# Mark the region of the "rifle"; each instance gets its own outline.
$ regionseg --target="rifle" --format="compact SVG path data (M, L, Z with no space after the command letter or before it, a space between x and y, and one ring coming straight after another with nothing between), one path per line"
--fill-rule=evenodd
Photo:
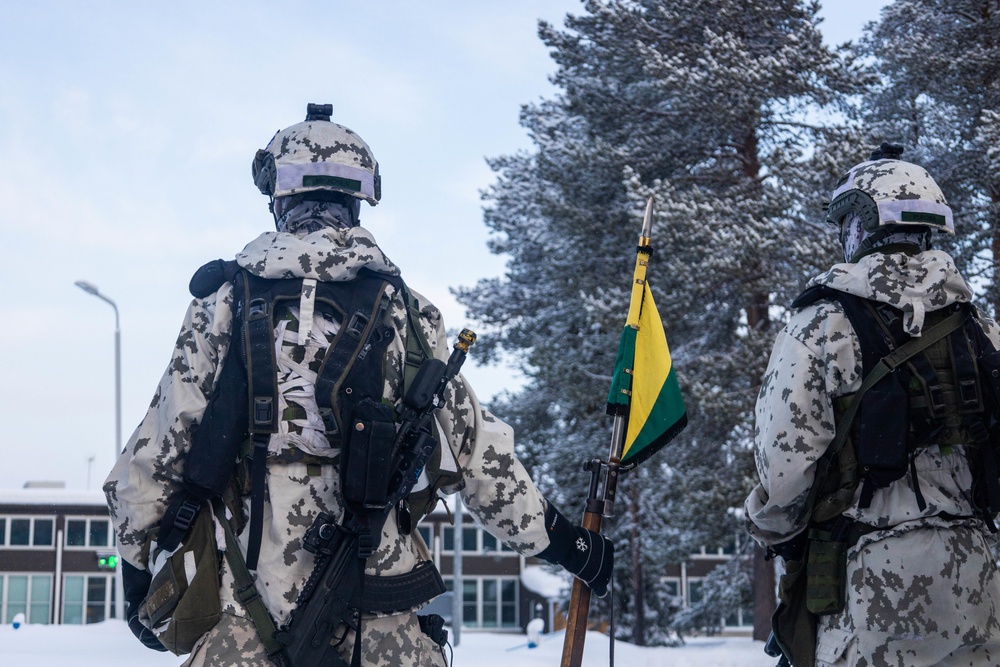
M353 608L352 600L359 592L364 580L364 569L367 558L377 549L382 529L390 511L409 493L437 445L433 412L444 404L444 393L448 384L458 373L477 335L465 328L461 333L447 364L439 359L428 359L423 362L406 394L398 411L401 418L391 449L392 472L382 499L360 505L348 502L343 521L339 523L330 514L320 513L304 536L304 548L317 556L315 567L301 593L287 623L276 632L275 638L284 647L275 662L293 667L346 667L347 663L336 649L346 638L348 628L359 632L360 613ZM360 657L360 636L355 640L355 659ZM345 627L341 638L332 634L340 627Z

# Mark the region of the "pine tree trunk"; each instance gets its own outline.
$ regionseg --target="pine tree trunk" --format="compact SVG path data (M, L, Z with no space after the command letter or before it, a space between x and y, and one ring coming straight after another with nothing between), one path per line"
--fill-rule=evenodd
M1000 316L1000 194L992 194L989 216L990 224L993 233L991 246L994 269L993 286L994 302L993 300L994 318Z
M639 492L637 484L632 484L629 491L629 506L631 529L630 540L632 581L635 605L635 619L632 636L633 643L640 646L646 645L644 580L641 553L641 534L642 530L639 506Z
M771 631L770 619L776 606L776 582L773 562L765 560L765 552L763 548L755 544L753 552L753 576L752 589L754 616L753 640L766 641Z

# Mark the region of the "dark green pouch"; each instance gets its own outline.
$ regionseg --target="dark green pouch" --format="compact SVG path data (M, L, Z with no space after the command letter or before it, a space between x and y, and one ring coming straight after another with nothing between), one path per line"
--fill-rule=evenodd
M169 558L153 577L147 597L140 609L140 620L154 631L163 645L178 656L189 653L199 638L214 627L221 617L220 576L221 553L218 549L210 504L206 502L199 511L184 542Z
M806 598L806 565L804 560L785 562L785 573L779 578L778 593L779 603L771 618L772 631L779 646L790 663L796 667L814 667L817 631L817 617L807 609Z
M847 542L830 539L831 535L828 531L812 530L809 534L809 551L806 569L807 582L806 587L806 602L809 612L818 615L827 615L839 613L844 609L846 589L846 568Z

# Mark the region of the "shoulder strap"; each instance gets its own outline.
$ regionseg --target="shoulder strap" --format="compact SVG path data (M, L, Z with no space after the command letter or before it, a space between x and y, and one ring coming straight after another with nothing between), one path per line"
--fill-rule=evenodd
M406 346L404 364L403 393L405 394L406 388L410 386L424 360L435 357L423 332L420 322L420 312L410 291L404 282L402 286L402 294L407 310Z
M278 431L278 412L276 364L273 334L272 302L260 293L262 280L245 271L240 274L243 280L242 308L236 312L242 313L242 326L249 391L249 431L252 441L250 520L246 561L246 566L255 571L259 554L263 524L263 510L266 480L267 453L270 436Z
M252 576L242 555L238 541L233 532L230 522L225 515L225 503L213 503L215 514L225 533L225 555L236 584L236 597L247 611L268 656L275 664L280 666L284 664L282 652L284 647L275 637L277 628L264 603L256 587Z
M862 398L869 389L912 357L940 340L962 326L971 314L963 308L928 330L920 338L914 338L881 359L864 379L860 388L855 393L836 426L836 433L826 453L818 462L816 476L806 503L807 513L812 513L819 492L834 460L846 441L848 434L860 407Z

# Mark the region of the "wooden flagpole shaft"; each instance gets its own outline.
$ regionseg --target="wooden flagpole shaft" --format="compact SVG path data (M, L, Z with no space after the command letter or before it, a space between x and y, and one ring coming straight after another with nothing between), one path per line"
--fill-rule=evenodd
M613 427L610 460L606 463L596 459L587 463L592 476L589 496L581 525L591 531L600 532L603 516L610 516L616 492L621 451L624 440L625 416L616 414ZM581 667L588 622L591 590L583 581L575 577L568 610L567 625L561 662L561 667ZM604 480L603 498L597 492L601 471L605 466L607 470Z

